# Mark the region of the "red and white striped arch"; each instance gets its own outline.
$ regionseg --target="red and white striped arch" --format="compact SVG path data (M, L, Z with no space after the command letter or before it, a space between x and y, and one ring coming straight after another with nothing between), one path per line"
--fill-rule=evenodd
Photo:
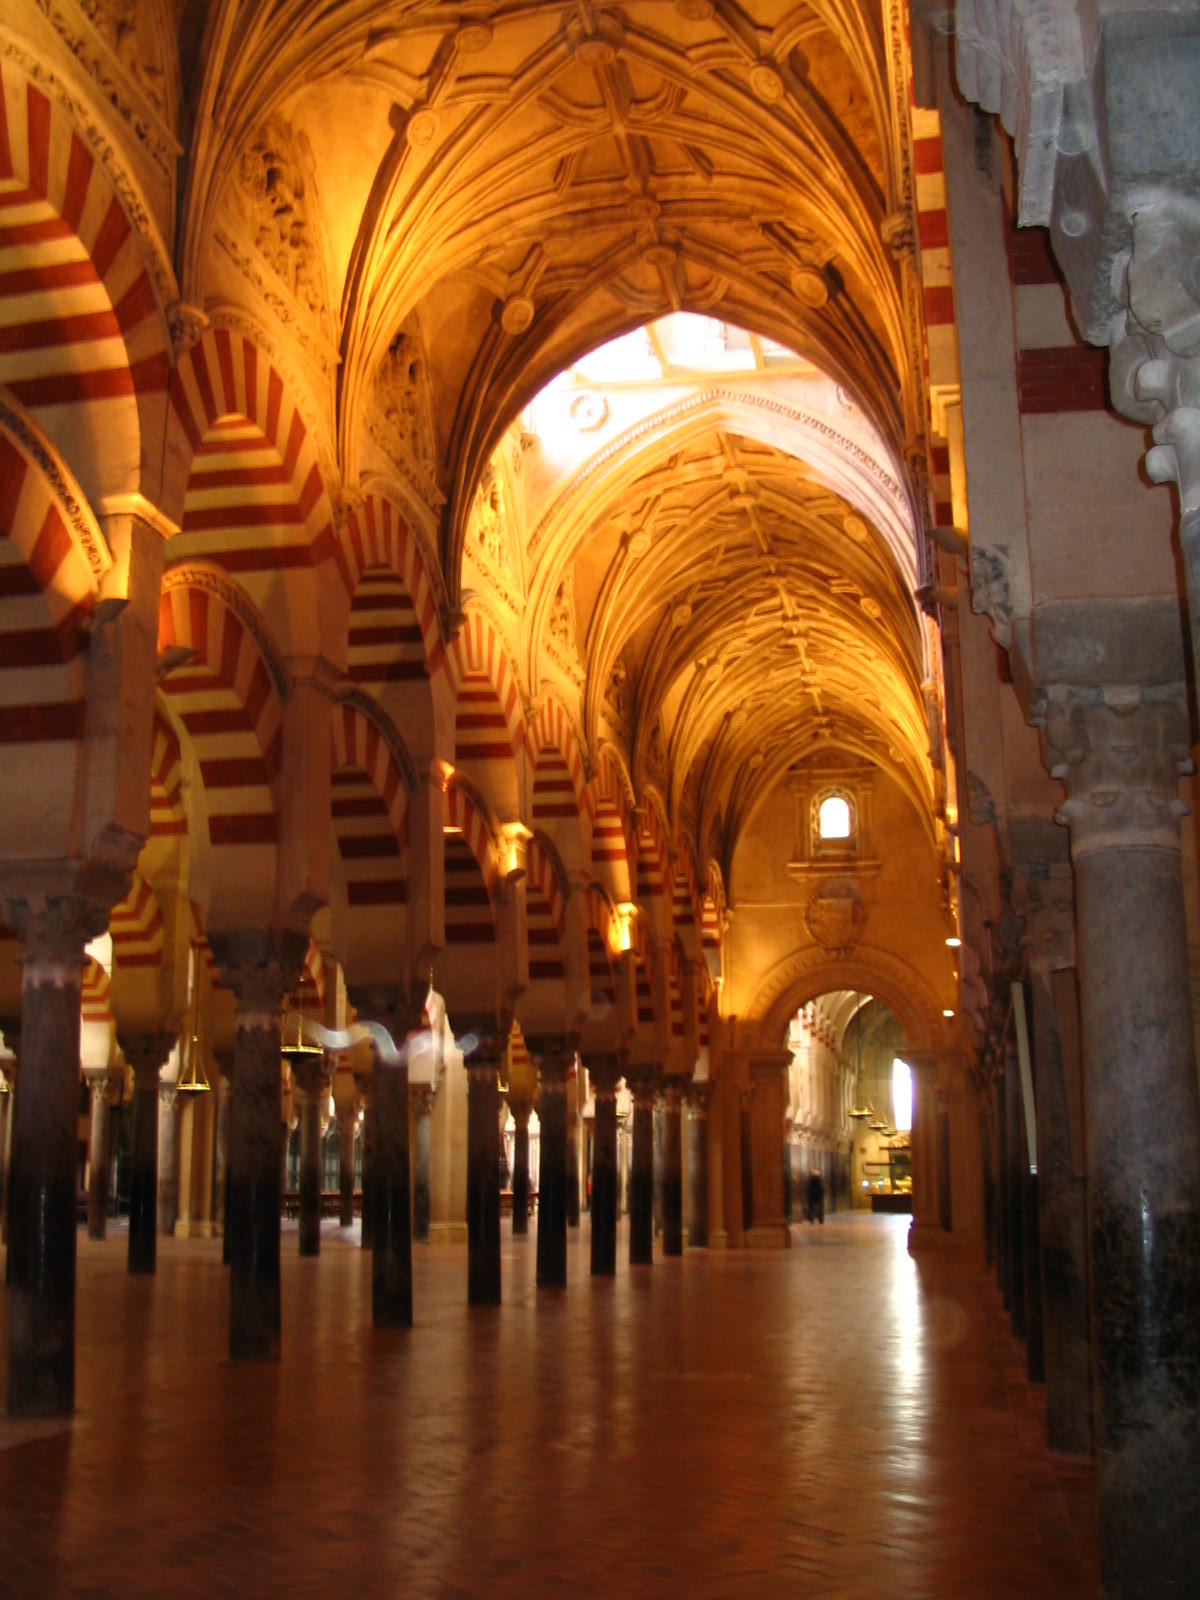
M530 981L547 980L560 983L565 981L566 969L562 945L563 931L563 908L561 892L557 877L545 855L534 841L530 841L527 851L526 920Z
M539 846L536 840L529 840L527 847L527 875L528 885L536 890L545 900L551 912L558 939L562 937L564 926L564 908L561 888L557 876L545 852Z
M280 696L255 639L237 614L212 590L181 583L165 591L160 599L158 649L160 654L173 647L194 652L194 659L170 672L160 684L195 747L207 801L209 837L213 845L270 843L278 840L278 784L282 755L282 710Z
M533 821L551 822L561 818L579 818L589 804L590 798L585 782L582 762L571 724L560 702L549 697L542 705L529 730L528 743L535 765L533 792Z
M111 1005L111 988L109 975L101 964L90 957L83 970L81 984L81 1020L85 1023L113 1024L113 1016Z
M700 905L696 892L691 860L686 850L682 850L677 860L673 877L673 921L677 936L683 938L686 945L694 950L701 923Z
M477 608L469 611L459 632L445 654L445 670L457 700L458 747L457 760L515 758L524 747L525 737L518 680L509 655L487 615Z
M107 401L106 426L138 436L137 398L166 390L169 367L166 327L137 237L107 175L62 107L27 80L12 60L0 61L0 382L33 411ZM105 482L110 492L138 485Z
M404 676L428 676L441 665L443 656L436 601L419 545L402 513L388 498L370 493L354 514L344 520L335 554L347 593L353 596L350 645L352 662L358 593L368 576L378 585L384 572L400 583L409 615L403 618L404 648L397 659L412 665ZM396 617L388 619L395 626Z
M668 988L670 1041L673 1046L683 1047L685 1038L682 973L679 951L672 942L668 957Z
M332 821L347 885L347 901L350 906L406 904L407 792L401 771L377 727L355 706L344 704L336 708L333 715Z
M494 943L495 933L491 896L498 874L491 834L484 817L468 795L451 781L446 793L446 817L444 838L444 880L445 936L447 949Z
M665 891L666 854L657 817L651 808L646 808L639 818L636 835L636 874L637 898L639 902L650 895L663 895Z
M163 716L156 712L154 722L151 761L150 819L149 836L158 837L187 834L188 822L183 798L181 756L178 741L173 730Z
M104 541L80 494L73 492L69 505L32 455L31 439L20 438L0 419L0 744L71 740L82 737L85 718L85 655L98 575L112 563ZM23 418L13 414L12 427L27 427Z
M315 565L335 553L332 512L315 445L298 407L275 367L248 337L229 328L209 329L176 366L170 386L171 416L179 458L189 464L186 483L178 487L182 495L181 537L172 543L172 560L205 556L232 573L269 572Z
M128 894L112 909L109 921L114 966L122 970L157 967L161 963L164 945L164 925L158 901L148 881L135 872Z

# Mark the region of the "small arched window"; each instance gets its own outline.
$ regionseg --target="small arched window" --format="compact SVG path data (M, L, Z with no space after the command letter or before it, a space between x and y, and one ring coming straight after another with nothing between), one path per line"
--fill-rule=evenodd
M855 793L842 785L836 787L825 787L812 797L810 817L810 857L814 860L831 857L842 859L854 857L858 850L858 814Z
M851 836L851 813L849 803L842 795L828 795L821 803L818 816L818 834L821 841L849 840Z

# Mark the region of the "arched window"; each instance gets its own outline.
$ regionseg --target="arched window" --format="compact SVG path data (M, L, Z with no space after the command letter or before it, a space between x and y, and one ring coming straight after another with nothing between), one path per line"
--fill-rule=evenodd
M810 816L810 855L813 860L832 857L843 859L856 855L858 848L858 808L854 791L846 786L820 788L812 797Z
M833 794L826 797L820 804L818 819L818 830L821 841L836 840L848 840L851 836L851 815L849 803L842 795Z
M912 1078L910 1066L897 1056L893 1061L892 1082L892 1097L894 1126L897 1132L910 1132L912 1123Z

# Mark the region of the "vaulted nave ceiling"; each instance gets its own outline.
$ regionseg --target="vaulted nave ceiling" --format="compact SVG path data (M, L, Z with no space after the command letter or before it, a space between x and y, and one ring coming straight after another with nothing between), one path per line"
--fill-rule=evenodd
M845 427L842 469L821 434L734 404L651 426L623 463L594 473L577 493L529 460L521 507L508 507L529 545L511 553L530 694L567 599L582 730L594 756L607 738L621 748L637 790L649 781L703 850L719 836L725 860L758 795L823 742L892 769L932 828L933 781L921 684L927 676L913 541L922 489L909 468L926 451L918 284L912 255L913 183L906 117L908 56L901 4L701 0L622 4L279 4L214 8L180 228L183 299L210 306L242 294L262 257L273 314L288 324L326 406L326 457L351 498L362 485L397 480L423 504L443 615L453 623L480 577L470 560L482 503L533 399L590 352L679 311L703 314L808 374ZM849 469L866 436L874 481Z
M611 731L628 751L635 791L656 787L666 802L672 826L706 842L719 812L729 848L759 797L787 770L821 747L891 769L922 813L930 810L927 725L921 695L922 638L913 600L912 542L899 485L887 475L885 443L839 387L808 364L725 325L683 314L631 335L571 371L530 407L522 440L530 663L553 675L560 665L583 680L583 730L592 749ZM467 557L472 574L486 570L475 520ZM666 347L675 351L655 369L645 357ZM602 381L615 370L631 374L623 381Z

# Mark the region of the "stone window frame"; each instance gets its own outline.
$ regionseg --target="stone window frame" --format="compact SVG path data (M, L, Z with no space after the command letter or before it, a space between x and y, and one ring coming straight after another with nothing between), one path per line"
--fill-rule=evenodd
M818 766L800 766L789 773L788 786L793 802L793 850L786 868L793 877L802 878L832 870L853 875L871 875L878 871L881 863L872 856L872 805L875 771L868 763L846 761L835 764L827 761ZM851 811L851 831L849 839L821 839L819 826L820 806L828 797L844 798Z

